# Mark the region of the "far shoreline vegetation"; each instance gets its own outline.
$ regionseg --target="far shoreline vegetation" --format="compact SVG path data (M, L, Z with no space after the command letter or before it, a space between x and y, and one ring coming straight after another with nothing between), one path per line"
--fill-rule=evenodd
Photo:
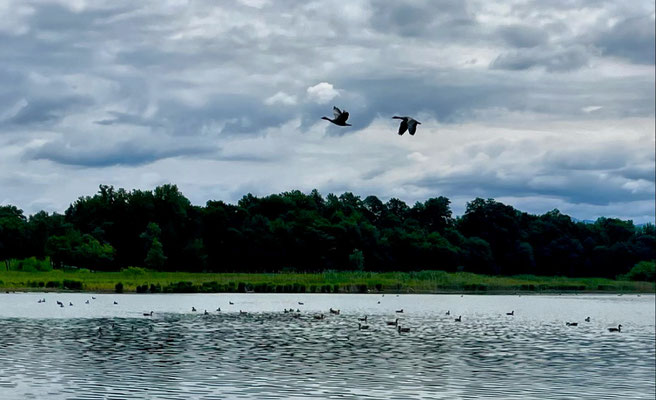
M174 185L168 184L149 191L117 189L101 184L98 194L78 198L63 214L42 211L26 217L15 205L0 206L0 258L5 268L0 274L0 287L4 290L69 290L152 293L189 292L332 293L426 293L449 292L493 293L520 291L541 293L556 292L654 292L656 248L656 231L653 224L634 225L632 221L601 217L590 223L577 221L555 209L542 215L532 215L491 199L477 198L468 203L464 215L453 217L447 197L439 196L410 206L395 197L385 202L372 195L363 199L350 192L323 197L316 189L308 194L294 191L260 197L247 194L235 204L209 200L205 206L194 206Z
M619 280L589 277L577 278L536 276L532 275L500 276L491 276L462 272L449 273L444 271L432 270L408 272L327 271L320 273L298 273L290 272L268 273L207 273L154 271L136 267L131 267L120 271L110 272L91 271L86 269L69 269L45 271L0 271L0 289L7 291L76 291L104 293L326 293L394 293L417 294L457 293L480 294L504 294L517 292L539 294L568 293L655 293L655 282L635 281L626 276Z

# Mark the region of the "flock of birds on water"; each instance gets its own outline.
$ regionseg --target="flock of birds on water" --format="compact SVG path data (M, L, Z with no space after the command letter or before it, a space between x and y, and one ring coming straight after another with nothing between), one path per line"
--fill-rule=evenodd
M422 124L414 119L414 118L406 116L394 116L393 119L397 119L401 120L401 122L398 131L398 135L403 135L407 131L410 135L414 135L416 133L417 125ZM337 107L334 106L333 109L334 118L329 118L325 116L321 118L339 126L353 126L345 121L349 120L348 119L350 114L345 110L341 110Z
M390 327L394 326L399 333L409 333L412 329L406 326L402 326L399 322L401 318L397 318L391 321L386 321L386 326ZM358 330L367 330L371 327L367 324L368 316L358 317ZM293 318L300 318L302 314L300 309L286 308L283 311L284 314L292 314ZM327 318L325 313L311 315L313 320L323 320ZM622 325L620 324L616 327L607 328L609 332L621 332ZM329 315L340 315L341 309L333 309L332 306L329 310ZM569 327L574 327L578 326L578 322L572 322L568 321L564 324ZM154 311L141 313L145 317L153 317ZM462 322L462 314L455 318L453 322ZM248 315L248 312L240 309L238 315ZM513 309L511 312L507 312L506 315L512 317L516 316ZM59 307L64 308L65 304L58 300L56 302ZM395 310L395 314L404 314L404 309ZM103 333L102 327L98 327L98 333L101 337ZM46 298L38 299L38 303L46 303ZM193 313L199 312L193 305L190 310ZM210 315L210 312L205 309L202 315ZM592 322L589 316L585 318L585 322ZM452 315L448 309L444 315L448 316ZM221 312L221 306L216 309L217 314ZM87 299L84 304L90 304L90 300ZM113 305L118 305L118 301L113 301ZM229 305L235 305L233 301L229 301ZM299 301L297 304L301 306L305 304ZM73 306L73 302L69 302L69 307ZM96 300L96 297L92 296L91 300ZM116 325L112 322L112 328ZM378 300L378 304L382 303ZM386 296L383 293L382 297ZM149 328L152 330L152 326Z

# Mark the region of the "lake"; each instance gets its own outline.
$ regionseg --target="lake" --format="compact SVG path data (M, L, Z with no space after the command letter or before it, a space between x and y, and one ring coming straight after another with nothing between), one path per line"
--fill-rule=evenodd
M653 399L655 395L655 299L653 295L605 295L519 296L348 294L168 294L10 293L0 295L0 398L5 399L334 399ZM395 326L386 325L396 319L411 331L400 334ZM358 319L366 316L369 329L358 330ZM622 324L621 333L611 333L607 329ZM340 315L329 314L329 308L340 309ZM566 322L578 322L578 326L566 326ZM300 312L284 313L289 307ZM313 318L323 312L325 319ZM461 314L462 322L453 321ZM152 317L142 315L153 311Z

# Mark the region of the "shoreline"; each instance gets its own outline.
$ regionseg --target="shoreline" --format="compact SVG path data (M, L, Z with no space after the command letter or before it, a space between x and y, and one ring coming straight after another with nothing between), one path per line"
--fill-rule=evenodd
M388 294L472 294L482 295L539 294L655 294L656 288L655 282L614 280L603 278L573 278L554 276L517 275L513 276L492 276L461 272L431 271L401 272L328 271L321 273L204 273L151 271L138 268L130 268L116 272L96 272L87 270L19 271L0 271L0 292L40 292L71 293L78 292L101 293L138 293L142 294L159 293L296 293L319 294L331 293Z

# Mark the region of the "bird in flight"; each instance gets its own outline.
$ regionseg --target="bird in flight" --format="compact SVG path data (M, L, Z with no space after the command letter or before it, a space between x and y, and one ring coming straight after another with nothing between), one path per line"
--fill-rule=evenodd
M345 110L343 111L338 108L334 106L333 108L334 118L332 119L329 118L324 116L322 119L327 120L339 126L351 126L351 124L346 123L347 120L349 116L349 113Z
M400 119L402 120L399 127L398 133L399 135L403 135L407 129L410 135L414 135L416 131L417 125L421 123L410 117L405 116L405 117L394 116L393 119Z

